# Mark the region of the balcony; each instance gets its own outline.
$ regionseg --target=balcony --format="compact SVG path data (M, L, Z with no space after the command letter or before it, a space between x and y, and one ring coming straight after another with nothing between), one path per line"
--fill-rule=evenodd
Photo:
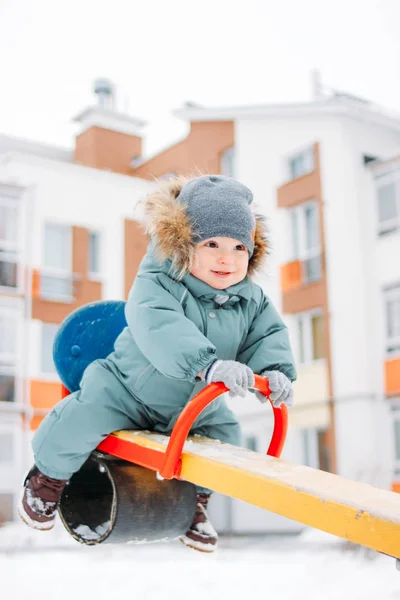
M277 203L279 208L290 208L303 202L316 198L320 198L321 195L319 171L315 170L310 173L298 177L281 186L277 190Z
M396 358L385 361L385 391L387 396L396 396L400 395L400 358Z
M323 257L321 253L317 255L303 260L298 260L282 265L280 271L281 283L281 287L283 298L283 311L288 314L302 312L324 305L326 293L324 282L324 278Z
M81 276L74 273L61 273L57 271L49 271L51 270L40 271L34 270L32 277L32 298L39 299L55 302L68 303L73 303L78 293Z
M52 271L48 269L42 270L34 270L32 276L32 318L37 319L46 323L60 323L74 310L80 306L97 301L102 299L102 282L97 280L92 280L79 273Z

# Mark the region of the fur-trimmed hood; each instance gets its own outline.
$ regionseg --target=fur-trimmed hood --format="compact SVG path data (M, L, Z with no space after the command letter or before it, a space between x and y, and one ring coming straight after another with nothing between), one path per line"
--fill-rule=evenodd
M174 270L180 279L191 270L194 256L194 250L192 225L184 206L177 199L184 185L194 177L179 176L159 183L157 188L146 197L141 203L143 210L143 225L153 241L156 254L163 261L170 259ZM254 251L249 261L248 275L251 276L262 267L269 250L265 220L261 215L254 213L255 221L255 228Z

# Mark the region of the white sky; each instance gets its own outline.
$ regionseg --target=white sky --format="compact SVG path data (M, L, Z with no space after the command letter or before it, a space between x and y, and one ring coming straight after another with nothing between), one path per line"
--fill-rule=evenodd
M76 127L70 119L87 105L93 104L92 83L96 77L109 77L117 85L117 105L148 122L146 152L152 152L185 133L185 125L169 115L187 99L205 105L229 105L301 101L311 99L310 71L314 68L320 69L324 84L362 96L400 112L400 0L234 0L28 0L0 0L0 132L54 144L72 146Z

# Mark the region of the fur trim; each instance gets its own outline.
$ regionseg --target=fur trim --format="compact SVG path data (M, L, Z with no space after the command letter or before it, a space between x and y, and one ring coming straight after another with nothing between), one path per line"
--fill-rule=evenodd
M143 223L147 234L156 241L156 252L162 262L170 258L177 279L180 279L191 270L194 257L194 245L192 241L192 225L184 207L177 199L182 187L194 177L177 176L166 181L159 181L157 188L142 201L144 218ZM265 220L261 215L255 214L256 223L253 254L249 261L248 275L251 276L262 267L269 249Z
M249 261L248 274L250 277L261 270L269 253L269 246L266 219L261 215L255 214L256 225L255 230L254 249L253 254Z

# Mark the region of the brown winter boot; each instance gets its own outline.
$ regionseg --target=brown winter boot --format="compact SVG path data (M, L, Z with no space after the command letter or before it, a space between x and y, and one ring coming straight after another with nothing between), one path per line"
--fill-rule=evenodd
M29 472L25 480L23 494L18 509L21 519L30 527L41 530L48 530L53 527L57 510L58 504L67 481L50 478L40 472L35 465Z
M194 549L204 552L212 552L217 548L218 540L218 535L208 519L208 516L206 511L210 495L208 494L197 494L197 506L195 515L192 524L186 534L179 538L182 543Z

